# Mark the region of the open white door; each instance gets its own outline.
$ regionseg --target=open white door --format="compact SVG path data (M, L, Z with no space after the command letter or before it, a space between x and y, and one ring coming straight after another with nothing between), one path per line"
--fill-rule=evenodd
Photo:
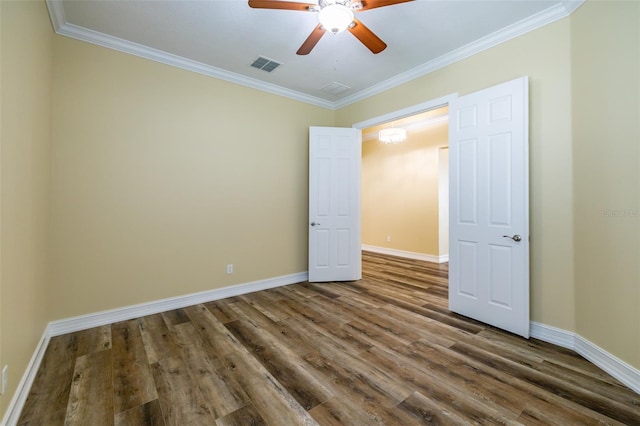
M356 128L310 127L309 146L309 269L308 273L310 282L347 281L361 279L360 193L361 132Z
M449 306L450 310L522 336L529 338L529 234L528 211L528 78L524 77L455 99L450 104L450 245Z

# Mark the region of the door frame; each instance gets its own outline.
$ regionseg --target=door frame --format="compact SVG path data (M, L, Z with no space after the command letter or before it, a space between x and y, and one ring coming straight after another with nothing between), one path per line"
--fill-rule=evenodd
M451 101L459 97L458 92L411 106L379 116L353 124L351 127L358 129L361 131L364 129L407 117L428 111L443 107L448 107ZM357 163L358 170L362 171L362 155L357 159L358 165ZM362 137L360 140L360 150L362 153ZM360 223L360 230L362 218L361 215L358 219ZM360 234L360 246L362 246L362 237Z
M442 107L448 106L451 101L459 96L457 92L442 97L431 100L382 115L366 120L354 124L350 127L356 128L361 130L396 120Z

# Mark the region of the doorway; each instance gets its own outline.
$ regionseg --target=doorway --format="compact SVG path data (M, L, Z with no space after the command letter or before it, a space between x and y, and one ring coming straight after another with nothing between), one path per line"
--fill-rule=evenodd
M437 263L448 262L448 107L440 107L362 130L361 204L362 236L362 248L366 251ZM390 128L405 132L405 139L395 143L385 143L378 138L379 132Z
M435 202L439 207L435 213L435 219L438 223L436 233L438 235L434 251L438 254L428 253L421 253L410 250L403 250L393 249L385 251L380 249L381 246L392 246L393 240L394 236L384 232L376 237L378 242L373 245L362 244L368 250L377 250L383 253L440 263L448 261L448 154L448 138L446 138L446 142L437 147L435 163L447 162L447 168L438 167L436 176L434 180L436 196ZM444 116L448 117L447 107L450 101L458 97L456 93L432 100L370 119L356 124L351 127L359 129L363 132L362 143L377 143L373 141L367 142L367 138L375 138L378 130L391 125L407 125L409 132L412 126L417 127L429 125L429 118L433 119L430 124L436 124L443 116L439 110L447 111ZM447 176L446 182L442 181L442 174Z
M518 78L459 97L454 94L355 124L351 127L357 131L443 106L449 107L449 134L451 162L449 174L450 206L449 236L450 240L449 310L529 338L529 278L528 119L528 76ZM359 197L360 187L359 182L351 181L350 189ZM356 260L362 248L355 244L350 252ZM360 170L362 161L356 161L352 169ZM358 133L357 147L362 148L361 133Z

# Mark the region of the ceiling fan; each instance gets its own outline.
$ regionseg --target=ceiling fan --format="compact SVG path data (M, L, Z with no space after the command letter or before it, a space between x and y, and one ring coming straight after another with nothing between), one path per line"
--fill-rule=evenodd
M308 55L327 30L334 34L347 30L359 40L374 54L380 53L387 47L386 43L356 18L354 13L381 7L412 1L414 0L317 0L319 4L272 0L249 0L248 5L253 8L295 10L300 11L317 12L319 20L318 24L301 46L296 53L300 55Z

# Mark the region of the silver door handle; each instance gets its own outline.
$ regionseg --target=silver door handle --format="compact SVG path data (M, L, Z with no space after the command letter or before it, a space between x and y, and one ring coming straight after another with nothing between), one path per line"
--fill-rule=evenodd
M318 226L321 224L316 222L311 222L310 225L313 226Z
M520 235L516 234L512 236L504 235L502 236L505 238L509 238L516 242L520 242L522 239L522 237Z

